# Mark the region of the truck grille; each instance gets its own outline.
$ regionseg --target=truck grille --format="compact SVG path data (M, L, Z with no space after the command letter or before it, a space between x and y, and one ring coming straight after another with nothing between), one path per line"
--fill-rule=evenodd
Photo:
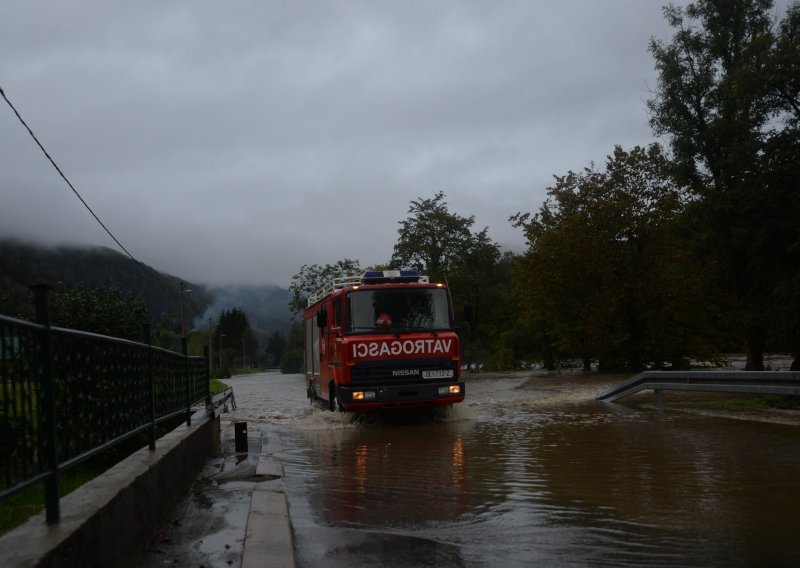
M438 379L423 379L422 371L445 370L453 370L453 378L444 380L454 380L458 376L457 369L457 362L444 358L437 359L413 359L382 361L369 361L361 362L350 368L352 384L383 384L387 383L396 384L436 381Z

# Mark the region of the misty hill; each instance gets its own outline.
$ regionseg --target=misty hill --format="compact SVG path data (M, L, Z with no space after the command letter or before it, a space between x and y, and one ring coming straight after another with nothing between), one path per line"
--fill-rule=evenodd
M28 288L35 284L95 287L104 284L112 285L125 293L134 293L145 303L153 325L158 321L173 321L179 327L180 301L180 278L138 264L123 254L105 247L73 246L45 247L9 239L0 240L0 314L29 319L33 316L32 295ZM185 304L187 324L206 329L209 317L216 321L221 310L237 307L245 312L262 345L265 336L274 331L287 332L290 319L288 305L290 292L273 285L216 287L212 288L183 280L191 291Z
M287 290L270 284L271 285L255 286L236 285L221 287L210 287L205 290L213 299L213 303L208 307L202 318L198 318L192 321L195 327L207 326L209 317L215 320L222 310L230 310L237 307L244 311L262 346L264 345L264 338L276 330L286 334L290 323L290 314L288 306L292 294Z

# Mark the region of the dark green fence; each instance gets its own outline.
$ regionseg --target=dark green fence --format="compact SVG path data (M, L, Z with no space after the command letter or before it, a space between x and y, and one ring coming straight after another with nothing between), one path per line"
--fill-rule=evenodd
M209 401L208 359L186 356L141 343L72 330L50 327L46 320L46 304L39 316L41 325L0 315L0 458L2 462L1 500L33 484L44 482L48 522L59 520L58 487L58 472L93 456L136 434L148 431L151 449L155 448L156 424L183 414L189 424L193 405Z

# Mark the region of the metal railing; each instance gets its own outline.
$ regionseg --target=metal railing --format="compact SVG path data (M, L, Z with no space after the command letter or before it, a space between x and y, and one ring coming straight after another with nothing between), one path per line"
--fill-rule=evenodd
M647 371L639 374L598 396L596 400L612 402L645 390L654 390L656 402L660 407L663 403L663 391L671 390L677 391L715 392L746 394L757 394L800 395L800 372L780 371Z
M206 358L190 357L149 345L149 332L145 332L146 344L84 332L53 327L48 324L46 298L37 300L37 324L0 315L0 454L2 458L0 490L0 501L36 483L44 482L47 519L50 523L59 521L58 477L59 473L139 433L148 432L150 449L155 449L157 424L185 414L187 424L191 424L192 405L210 402L208 364Z
M333 278L310 295L307 301L307 307L310 307L334 291L348 287L363 285L365 282L362 275L356 275L352 276L346 276ZM429 277L425 275L419 275L416 282L423 283L430 283Z

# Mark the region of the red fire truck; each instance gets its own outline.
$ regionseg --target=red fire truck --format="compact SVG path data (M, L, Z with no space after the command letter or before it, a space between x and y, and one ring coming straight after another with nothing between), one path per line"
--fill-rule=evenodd
M330 410L382 409L454 404L464 400L465 386L461 376L459 339L454 329L452 302L445 284L434 283L414 270L397 271L367 271L362 276L337 278L311 296L304 314L305 348L305 375L308 398L326 400Z

